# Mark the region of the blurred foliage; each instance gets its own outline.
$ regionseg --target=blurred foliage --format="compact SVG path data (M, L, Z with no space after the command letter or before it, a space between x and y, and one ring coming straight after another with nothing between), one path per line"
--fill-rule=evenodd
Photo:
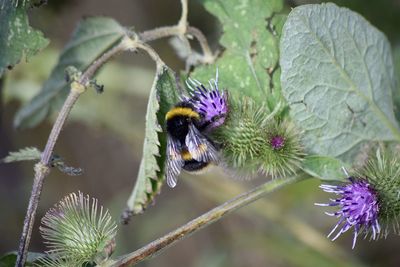
M394 59L395 70L395 74L397 78L397 85L394 89L392 93L393 93L394 109L397 120L400 120L400 89L399 85L400 77L400 43L397 43L393 49Z
M0 1L0 78L6 69L11 69L23 58L27 60L32 56L49 44L49 39L44 38L43 33L30 27L28 20L27 10L29 7L29 1L24 0L16 1L8 0L10 1Z
M11 152L9 152L9 155L4 158L0 160L0 163L5 162L3 163L8 163L18 161L36 160L36 161L40 159L41 153L37 148L33 147L27 147L17 151Z
M125 29L114 20L110 18L102 17L90 17L82 20L76 29L73 35L61 53L60 57L50 76L44 84L41 91L26 105L16 114L14 125L18 128L30 128L35 126L41 122L48 116L59 110L67 97L69 90L69 85L66 78L66 69L71 66L83 72L92 62L120 40L125 33Z
M17 257L17 252L10 252L0 257L0 267L11 267L15 266L15 264ZM39 253L35 253L29 252L27 256L27 258L26 267L30 267L35 266L33 267L38 267L39 261L40 263L39 259L45 257L45 254Z

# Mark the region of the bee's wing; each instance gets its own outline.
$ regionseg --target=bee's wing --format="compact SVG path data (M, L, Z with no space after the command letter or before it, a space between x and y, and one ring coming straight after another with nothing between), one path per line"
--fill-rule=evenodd
M218 162L218 152L214 146L193 124L189 124L189 130L187 135L185 139L185 143L187 147L189 152L195 160L203 162Z
M173 188L176 186L177 182L177 176L180 174L182 166L184 165L184 161L182 158L179 147L178 146L177 141L175 141L169 136L168 135L167 142L167 158L166 173L166 177L167 183L169 187Z

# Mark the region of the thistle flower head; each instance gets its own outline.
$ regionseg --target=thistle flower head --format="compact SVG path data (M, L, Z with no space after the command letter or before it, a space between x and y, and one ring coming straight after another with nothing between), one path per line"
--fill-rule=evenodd
M272 136L269 141L271 145L272 149L277 150L281 149L285 144L285 140L283 136L279 135L274 135L276 136Z
M267 145L260 155L262 161L260 167L261 172L274 178L279 177L284 177L290 174L294 174L298 170L304 155L303 148L301 144L301 134L296 129L293 124L288 121L277 122L276 120L270 120L265 128L265 137Z
M223 124L228 114L228 110L227 91L220 91L218 84L218 70L217 68L216 78L209 81L209 88L207 88L201 83L197 80L189 78L187 82L187 86L191 89L192 98L190 100L194 105L195 109L202 115L204 123L208 124L208 129L213 129L218 127Z
M336 234L332 239L333 240L337 239L342 234L352 228L354 229L353 242L352 248L354 249L358 235L363 232L367 234L371 232L372 234L372 239L377 239L381 230L378 220L380 207L377 193L373 187L368 182L363 179L358 179L351 177L349 179L350 183L342 185L322 185L320 186L324 191L338 195L337 199L331 199L329 203L325 204L317 204L315 205L338 207L338 211L331 213L326 212L327 215L337 217L339 220L327 237L331 237L336 231Z
M91 199L80 192L77 194L74 193L67 196L57 204L54 208L50 209L42 219L43 226L40 227L41 234L49 248L48 254L56 258L64 260L67 263L74 262L75 266L79 266L86 262L95 262L98 264L108 259L113 251L114 245L114 238L116 234L116 224L112 219L108 211L104 211L102 206L98 207L98 203L96 199Z
M222 144L223 148L222 153L227 166L233 167L235 169L244 169L258 171L258 168L254 165L258 164L257 159L261 152L266 146L263 129L266 123L265 121L266 113L264 106L257 107L254 102L249 99L244 99L239 106L232 106L230 113L224 125L215 131L214 140Z

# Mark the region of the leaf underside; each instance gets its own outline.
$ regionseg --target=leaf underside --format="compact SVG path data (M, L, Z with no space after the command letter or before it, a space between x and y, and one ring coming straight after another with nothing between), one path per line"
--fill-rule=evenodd
M136 182L130 197L127 203L127 208L130 213L137 214L142 213L160 191L163 183L165 179L164 175L166 156L166 135L163 129L165 124L165 116L169 109L178 102L177 88L174 73L168 67L164 66L158 69L150 93L148 102L146 118L145 135L142 160L140 164L139 171Z
M65 77L65 68L72 66L81 71L87 69L90 64L101 55L115 45L125 34L125 29L114 20L106 17L90 17L81 21L77 27L72 37L63 50L57 64L53 69L49 78L44 84L41 91L25 106L18 112L14 120L15 127L22 128L28 128L33 127L40 123L50 114L60 109L68 94L69 87Z
M345 8L341 8L333 4L322 4L320 5L306 5L295 8L289 15L283 29L280 47L281 55L280 63L282 70L281 82L283 93L289 103L291 110L291 115L297 123L304 131L304 143L309 153L336 157L350 164L360 149L362 144L369 141L381 141L398 139L398 126L394 117L392 99L392 90L396 88L396 84L390 46L385 36L361 16Z

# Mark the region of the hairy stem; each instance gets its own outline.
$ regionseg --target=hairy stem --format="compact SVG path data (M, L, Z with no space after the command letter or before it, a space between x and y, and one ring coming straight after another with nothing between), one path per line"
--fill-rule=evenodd
M35 175L31 193L22 231L16 264L17 267L23 267L25 263L37 209L39 202L44 180L44 178L48 175L50 162L56 142L68 116L72 108L81 94L85 92L87 84L90 79L102 65L110 59L114 55L124 50L130 49L125 38L116 46L99 57L84 73L77 82L72 82L70 92L55 122L51 131L43 153L42 153L40 162L35 165Z
M212 60L214 59L214 56L211 50L207 40L203 33L198 29L194 27L190 26L189 26L187 30L187 34L191 35L197 39L201 47L205 58Z
M161 27L143 32L139 34L139 38L143 43L148 42L159 39L167 37L178 36L183 39L187 40L186 35L192 36L197 39L201 47L204 57L204 63L210 63L214 60L214 56L211 50L207 40L203 33L198 29L194 27L188 25L187 21L188 11L188 0L181 0L182 10L181 16L179 21L177 25L171 26L167 26Z
M112 57L123 51L129 50L130 49L134 49L134 41L130 38L126 36L120 41L120 43L112 48L97 59L90 65L82 75L80 78L79 83L85 85L95 74L98 69L108 61Z
M154 49L147 44L145 43L138 43L137 46L137 48L141 49L147 52L148 54L153 60L156 64L157 68L157 70L162 66L166 65L165 64L159 56L154 50Z
M35 165L35 175L30 198L21 236L16 266L20 267L24 266L26 259L35 217L41 193L43 185L44 179L49 173L49 165L55 144L67 117L73 106L81 93L75 90L71 90L54 124L45 148L41 156L41 161Z
M156 254L161 252L177 242L205 227L210 224L219 220L228 214L259 199L260 198L276 190L285 186L305 179L305 176L294 176L296 177L272 180L238 196L213 209L160 238L133 252L122 257L113 264L112 267L132 266L155 255Z

